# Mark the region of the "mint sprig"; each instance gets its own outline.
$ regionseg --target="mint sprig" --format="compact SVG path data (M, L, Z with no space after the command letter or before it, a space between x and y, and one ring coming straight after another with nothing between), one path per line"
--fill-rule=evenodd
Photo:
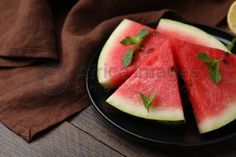
M232 50L234 47L236 43L236 38L233 38L233 39L230 44L227 44L226 46L229 51L233 51Z
M126 67L127 67L131 64L133 57L133 55L136 49L139 48L144 39L148 36L149 32L148 30L144 29L143 29L139 31L136 35L131 37L132 36L128 36L120 42L121 44L125 46L132 45L133 45L124 55L122 59L122 64Z
M133 48L129 49L125 54L123 57L122 62L123 65L127 67L130 65L133 57L133 54L135 50L134 46Z
M220 61L223 59L218 60L210 58L208 55L202 52L200 52L197 57L198 59L208 64L208 68L210 77L213 82L217 83L221 81L222 77L221 73L219 69L220 65Z
M142 93L140 91L140 96L142 99L144 107L146 108L149 113L149 109L153 101L156 96L156 93L152 93L150 97L148 97Z
M139 31L136 35L131 37L129 36L128 36L120 42L121 44L126 46L129 45L140 44L145 38L149 33L149 31L145 29L143 29Z

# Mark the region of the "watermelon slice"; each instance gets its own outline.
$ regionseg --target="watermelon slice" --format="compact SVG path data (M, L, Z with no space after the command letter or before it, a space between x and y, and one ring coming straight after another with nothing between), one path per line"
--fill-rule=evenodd
M152 55L154 51L154 47L153 42L160 46L167 40L155 31L155 30L148 27L132 21L127 19L124 19L114 31L109 38L105 44L100 54L98 62L97 70L98 80L100 84L107 88L112 88L120 86L127 78L131 76L131 75L143 61L143 60ZM126 67L122 64L122 58L127 51L131 46L124 46L119 42L127 36L133 36L137 34L141 29L145 29L149 30L149 36L145 38L142 44L144 49L140 50L136 50L140 52L135 52L134 58L130 66Z
M196 120L200 133L205 133L220 128L236 119L236 55L226 53L220 50L196 45L178 40L180 41L173 42L174 47L173 50L176 62L181 70L183 78L187 87L189 96L195 116ZM203 52L207 54L210 58L217 59L224 58L220 63L220 70L222 77L222 79L218 84L211 80L207 63L201 61L197 58L198 52Z
M186 24L176 21L168 19L161 19L157 27L157 31L168 36L168 37L172 37L186 41L190 42L191 43L197 44L208 47L220 49L224 51L228 52L228 50L225 45L218 40L213 36L207 33L196 27Z
M180 97L176 72L173 70L174 64L173 58L170 46L168 41L161 46L156 46L155 54L143 63L129 79L116 90L107 100L108 103L113 106L122 111L135 116L147 119L157 120L164 121L184 121L184 116ZM144 94L148 97L154 93L156 93L155 97L148 112L144 106L140 93Z

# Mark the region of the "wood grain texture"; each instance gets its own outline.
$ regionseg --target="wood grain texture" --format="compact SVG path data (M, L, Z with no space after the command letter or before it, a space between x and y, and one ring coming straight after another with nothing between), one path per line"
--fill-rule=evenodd
M98 115L98 114L92 106L91 106L71 120L70 122L79 128L90 134L99 140L120 152L122 154L126 156L133 157L151 156L162 157L166 157L165 153L160 152L156 149L152 149L143 145L136 143L136 142L129 139L124 135L121 134L110 125L104 121L100 115Z
M148 147L127 139L127 137L121 134L107 123L101 117L91 105L84 111L73 118L70 123L66 122L62 123L61 125L46 133L31 143L30 144L26 142L21 138L9 130L0 123L0 157L16 156L19 157L61 157L59 156L68 157L76 156L81 157L85 156L88 157L119 157L123 156L134 157L201 157L207 157L211 156L216 157L236 157L236 140L235 138L221 144L202 149L192 150L164 150Z
M140 144L130 140L125 136L121 134L104 120L92 106L90 106L83 112L72 119L70 122L79 128L90 134L102 142L118 151L123 155L133 157L137 156L138 157L143 156L147 157L151 156L156 157L206 157L212 156L217 157L236 157L236 138L230 140L220 144L212 146L199 149L189 150L163 150L155 148L151 148Z
M44 136L29 144L6 128L6 127L0 124L0 157L6 157L8 156L15 157L15 156L20 157L73 157L122 157L122 155L105 145L98 141L96 139L65 121L63 124L56 128L51 131Z

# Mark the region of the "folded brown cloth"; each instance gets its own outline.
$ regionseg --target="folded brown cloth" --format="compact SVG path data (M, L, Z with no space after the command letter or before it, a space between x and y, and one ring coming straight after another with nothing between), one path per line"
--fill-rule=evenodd
M73 0L0 0L0 69L0 121L13 131L23 137L26 141L31 141L34 136L41 131L59 122L83 109L90 104L86 93L84 79L86 66L90 58L96 51L97 46L108 37L108 36L123 18L128 18L144 24L152 22L157 22L160 17L164 15L172 18L183 17L190 21L212 25L216 25L224 19L228 9L233 0L179 0L177 1L169 0L81 0L77 1Z

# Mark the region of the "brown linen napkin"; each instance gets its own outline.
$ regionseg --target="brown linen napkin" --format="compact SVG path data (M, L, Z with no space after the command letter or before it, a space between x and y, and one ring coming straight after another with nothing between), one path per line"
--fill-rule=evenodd
M107 38L112 31L123 18L128 18L144 24L157 21L163 15L171 17L176 17L181 15L187 19L192 21L206 24L215 25L221 21L225 16L229 6L233 0L181 0L177 1L167 0L100 0L81 0L77 1L73 0L59 0L55 1L41 0L0 0L0 69L0 121L16 133L23 137L26 141L31 141L34 136L41 131L63 120L69 116L80 111L88 105L89 101L85 91L84 74L88 61L94 53L98 45Z

